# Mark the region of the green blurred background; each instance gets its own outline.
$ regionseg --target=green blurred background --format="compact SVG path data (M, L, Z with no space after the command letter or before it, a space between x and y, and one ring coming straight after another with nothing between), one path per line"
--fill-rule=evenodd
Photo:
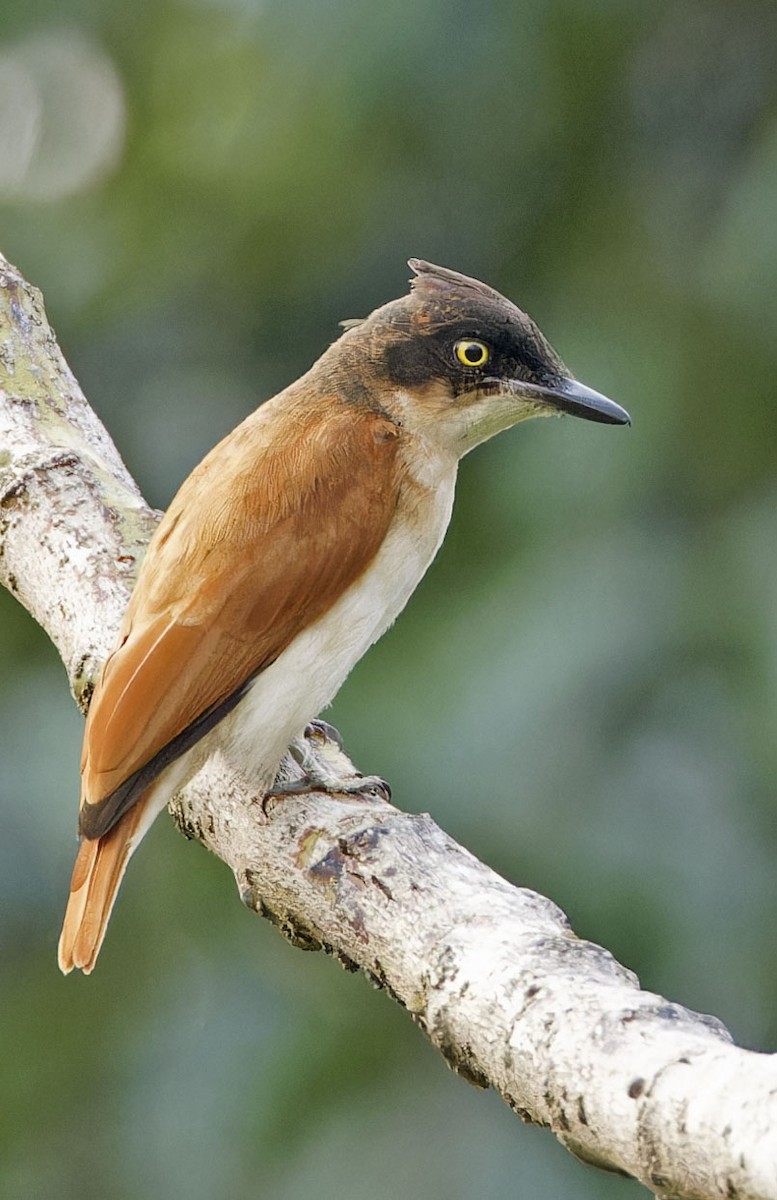
M777 7L753 0L647 4L633 0L502 0L479 7L449 0L263 0L4 0L0 28L0 248L40 287L70 363L151 502L163 508L201 454L260 401L302 372L337 333L337 324L404 292L412 254L483 277L531 312L576 374L632 411L631 431L571 421L533 423L502 436L464 461L453 525L439 559L398 624L357 668L330 712L360 767L388 777L401 807L425 811L508 878L553 896L581 934L608 946L653 990L723 1019L746 1046L775 1049L777 704L777 423L773 417L777 360ZM392 1002L321 956L301 954L241 908L227 870L160 820L132 865L97 972L91 979L59 977L54 952L73 854L81 723L54 652L26 614L2 594L0 897L0 1195L22 1200L278 1198L610 1198L645 1195L636 1184L581 1167L545 1133L522 1127L497 1098L456 1079Z

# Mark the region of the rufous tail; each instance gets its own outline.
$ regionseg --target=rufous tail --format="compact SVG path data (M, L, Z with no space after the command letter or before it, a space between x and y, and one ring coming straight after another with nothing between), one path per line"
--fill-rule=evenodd
M142 816L142 806L134 805L101 839L82 839L72 874L69 898L58 948L59 968L66 974L76 967L90 974L97 959L120 884L131 854L140 839L137 835Z

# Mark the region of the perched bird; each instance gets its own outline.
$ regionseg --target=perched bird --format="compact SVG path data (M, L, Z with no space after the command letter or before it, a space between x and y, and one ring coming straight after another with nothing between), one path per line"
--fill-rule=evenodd
M79 846L59 948L60 969L92 971L127 861L156 816L217 748L261 796L271 788L284 753L335 695L353 666L396 618L434 558L450 520L458 461L477 444L529 417L563 413L612 424L629 423L624 409L574 380L532 320L499 293L475 279L413 258L411 294L380 307L364 320L345 322L345 330L306 374L253 413L206 456L184 483L151 540L113 652L104 665L89 708L83 748ZM333 781L313 777L308 786L325 787Z

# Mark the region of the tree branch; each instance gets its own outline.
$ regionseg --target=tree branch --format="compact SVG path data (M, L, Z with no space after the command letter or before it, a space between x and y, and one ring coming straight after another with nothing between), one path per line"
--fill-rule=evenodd
M265 810L221 761L214 758L170 808L183 833L199 840L232 867L244 903L273 922L296 946L325 950L351 969L361 969L403 1005L454 1069L479 1086L493 1086L523 1119L550 1127L572 1152L589 1163L631 1174L663 1197L777 1200L777 1061L736 1047L721 1024L639 989L637 979L605 950L575 937L563 913L548 899L509 884L450 839L427 815L412 816L375 797L302 796ZM97 669L114 639L139 561L156 521L73 377L47 323L40 296L0 257L0 578L42 625L60 651L76 701L85 710ZM353 775L353 765L332 742L324 742L318 752L344 775Z

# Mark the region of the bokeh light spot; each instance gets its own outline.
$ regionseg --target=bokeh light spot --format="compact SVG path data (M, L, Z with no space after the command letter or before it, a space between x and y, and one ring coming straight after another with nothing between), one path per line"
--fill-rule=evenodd
M0 200L54 202L86 189L103 179L117 165L123 145L126 117L123 87L114 63L94 41L75 31L57 30L34 34L14 45L0 46Z

